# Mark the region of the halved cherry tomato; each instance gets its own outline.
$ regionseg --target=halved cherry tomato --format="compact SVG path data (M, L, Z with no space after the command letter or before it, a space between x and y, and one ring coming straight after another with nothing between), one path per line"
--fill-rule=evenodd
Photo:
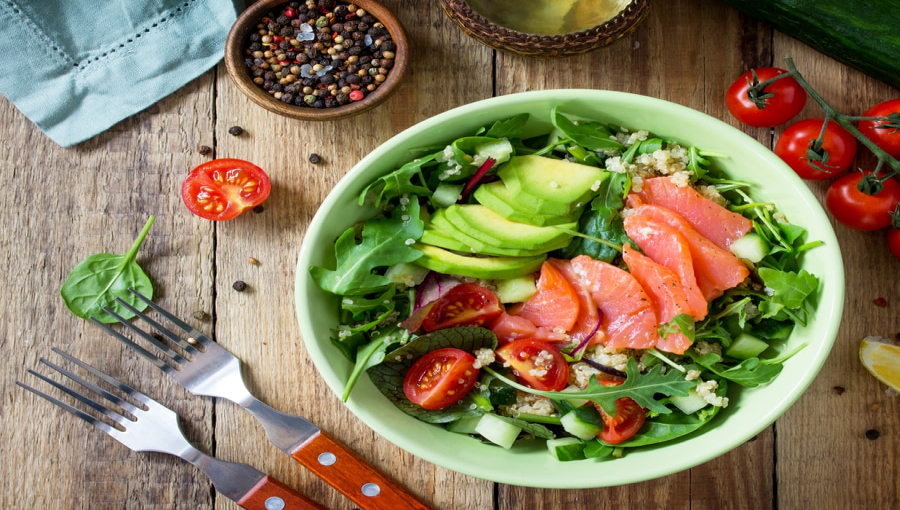
M566 387L569 377L569 369L568 364L558 349L548 342L527 338L515 340L497 349L495 353L503 361L509 364L517 378L536 390L545 391L559 391Z
M268 197L271 190L271 184L268 176L262 169L252 163L240 159L222 158L209 161L194 168L183 183L181 193L184 203L193 214L209 220L218 221L230 220L247 210L260 204Z
M889 123L885 121L860 121L858 127L861 132L883 150L895 158L900 158L900 127L891 127L899 125L897 121L892 125L888 125ZM862 115L865 117L886 117L892 114L900 115L900 99L893 99L874 106Z
M444 295L428 305L429 309L421 322L421 327L427 332L451 327L464 326L488 326L504 311L495 293L479 285L471 283L463 283L453 287Z
M831 183L826 193L825 200L826 207L838 222L852 229L863 231L871 231L881 229L891 225L891 214L896 208L900 202L900 183L894 177L883 181L883 188L879 193L872 195L866 194L858 189L858 185L864 176L863 172L853 172L839 178Z
M638 432L645 422L647 412L630 397L622 397L616 400L615 416L610 416L598 405L594 403L604 422L604 429L598 434L598 438L607 443L616 444L628 440ZM607 386L620 385L621 381L604 380L599 382Z
M752 71L748 71L738 78L729 88L726 93L726 106L735 118L745 124L756 127L773 127L786 122L796 116L803 108L807 99L807 93L793 77L782 78L765 88L764 93L773 95L764 99L765 109L759 109L749 96L748 92L753 80ZM754 70L760 82L788 72L778 68L767 67Z
M470 392L478 380L479 369L474 368L475 357L470 354L457 348L443 348L427 353L414 362L404 378L404 393L409 400L425 409L432 410L445 408L457 402Z
M820 169L811 166L807 152L811 142L819 137L824 119L819 118L802 120L792 124L785 129L775 146L774 152L792 168L802 179L813 180L824 180L836 177L848 170L856 156L858 144L854 136L834 122L830 121L826 127L822 147L828 154L828 159L826 163L818 162Z

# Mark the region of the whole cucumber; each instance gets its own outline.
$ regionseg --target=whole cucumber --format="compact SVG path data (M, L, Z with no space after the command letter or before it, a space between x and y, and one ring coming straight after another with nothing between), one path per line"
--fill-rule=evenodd
M900 88L900 0L722 0L754 18L770 24L776 29L805 43L816 50L866 74L896 88Z

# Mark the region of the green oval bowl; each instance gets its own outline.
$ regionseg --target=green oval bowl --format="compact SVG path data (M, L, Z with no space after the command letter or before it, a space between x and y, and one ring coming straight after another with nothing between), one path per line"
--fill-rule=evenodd
M838 243L825 212L803 181L773 153L748 135L706 114L666 101L627 93L593 90L548 90L501 96L458 107L422 122L398 134L360 161L338 184L322 204L306 232L300 252L296 277L296 310L305 344L324 381L339 397L352 366L331 342L330 331L337 323L338 299L320 290L308 275L310 265L334 266L333 243L340 233L357 221L372 216L374 211L356 206L358 194L369 182L409 161L417 148L445 144L494 121L528 111L535 130L550 129L549 114L554 105L571 115L649 131L661 137L723 155L715 161L731 177L755 183L751 192L756 198L775 202L791 222L807 227L810 239L825 242L805 258L803 268L819 277L821 284L815 315L808 326L795 328L787 346L809 344L785 364L783 372L769 385L755 389L731 388L731 401L710 426L680 440L633 450L620 459L559 462L553 459L542 442L521 441L508 451L416 420L394 407L364 375L346 405L359 419L392 443L421 458L457 472L500 483L547 488L585 488L620 485L657 478L696 466L736 448L769 426L799 398L821 369L831 349L838 330L844 302L844 272Z

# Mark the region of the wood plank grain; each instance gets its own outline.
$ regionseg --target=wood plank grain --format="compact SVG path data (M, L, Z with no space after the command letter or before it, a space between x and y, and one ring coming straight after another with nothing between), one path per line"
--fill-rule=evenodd
M859 342L866 335L894 337L900 332L900 265L885 248L883 232L861 233L833 222L844 259L846 286L845 310L833 351L819 375L805 394L777 423L777 451L778 505L783 508L893 508L900 504L900 493L895 472L900 460L900 447L895 439L900 428L900 399L887 393L885 387L867 373L858 359ZM774 46L776 62L792 56L801 73L830 105L847 114L861 115L870 105L900 96L899 91L821 55L798 41L777 32ZM822 117L822 111L816 104L808 104L798 118ZM870 169L875 159L863 149L857 162ZM809 184L821 201L828 182L816 182ZM872 429L882 433L877 440L866 439L866 431ZM888 305L882 308L874 303L877 298L886 298ZM827 431L821 430L818 424L827 424Z
M305 416L365 458L371 464L436 508L490 508L493 486L438 467L414 457L378 437L341 405L340 400L321 383L303 345L294 309L294 277L297 258L304 230L322 201L340 178L362 157L402 129L452 107L491 96L490 53L462 35L446 20L435 2L390 2L384 3L396 13L407 29L414 52L408 79L387 102L367 114L332 122L299 122L269 114L245 99L222 73L217 81L216 156L245 158L262 166L273 180L273 190L262 214L249 214L216 226L216 339L245 361L247 380L271 406ZM246 454L254 444L254 458L262 468L332 509L352 508L352 503L268 444L251 418L225 403L218 408L217 434L219 451L231 455ZM230 287L238 278L248 283L248 289L240 294ZM236 137L226 134L230 125L241 125L245 134ZM218 500L216 508L234 508L231 502ZM308 159L315 152L322 160L315 166ZM248 264L248 256L259 260L259 265ZM467 490L446 491L447 485Z
M0 341L4 354L2 439L6 466L20 466L19 476L4 476L0 482L0 497L8 506L44 508L150 508L178 500L194 508L211 508L210 482L195 467L168 455L135 453L69 414L12 385L17 377L40 388L40 382L24 373L27 368L37 368L38 357L55 358L49 348L58 346L169 405L183 416L183 428L199 447L208 451L212 440L211 404L191 397L165 379L161 373L96 327L69 313L58 292L70 269L90 254L103 252L124 253L151 213L158 218L137 258L155 282L162 302L168 307L179 301L209 304L212 245L197 240L195 234L206 226L184 217L175 191L180 187L181 171L201 161L190 147L211 130L212 118L208 106L213 84L208 76L186 87L174 95L90 141L69 149L59 149L4 100L0 106L0 151L2 179L24 192L13 201L11 194L4 199L2 256L0 262L4 292L0 293ZM189 279L192 289L179 285Z

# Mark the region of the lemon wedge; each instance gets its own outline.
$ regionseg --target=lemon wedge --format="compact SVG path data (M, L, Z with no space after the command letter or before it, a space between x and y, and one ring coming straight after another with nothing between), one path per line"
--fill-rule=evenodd
M859 352L860 359L864 367L877 379L895 391L900 392L900 346L889 343L885 339L877 337L866 337L861 342Z

